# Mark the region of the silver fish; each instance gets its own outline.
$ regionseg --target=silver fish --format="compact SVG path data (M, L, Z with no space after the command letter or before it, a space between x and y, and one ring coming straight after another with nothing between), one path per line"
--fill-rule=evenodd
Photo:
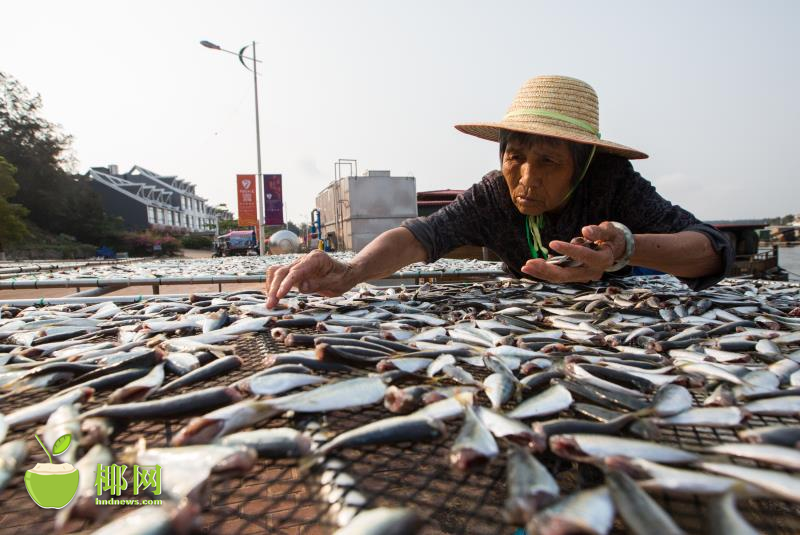
M710 447L709 451L720 454L729 455L736 457L746 458L790 468L796 470L800 470L800 451L794 448L765 444L727 443Z
M797 416L800 412L800 396L796 395L791 395L773 398L760 399L749 403L744 406L745 410L752 414L759 415L782 416Z
M729 464L701 462L698 467L707 471L738 479L785 499L796 502L800 502L800 478L782 472Z
M499 448L491 433L476 416L471 406L465 406L465 417L463 425L451 448L450 459L452 465L459 470L466 471L484 464L499 453Z
M25 424L44 420L50 416L55 410L64 405L71 405L75 403L82 403L90 399L94 392L94 389L87 387L83 387L71 390L64 394L48 398L36 404L19 409L7 415L6 420L8 427L12 429Z
M557 499L560 492L559 487L554 478L542 464L526 450L518 446L512 444L509 449L506 471L508 494L505 504L505 515L508 522L515 525L524 525L539 511Z
M692 469L681 469L663 465L643 459L626 457L624 453L623 456L613 456L605 459L605 464L613 469L618 469L642 478L638 483L643 489L661 491L681 495L715 495L743 489L744 485L736 479L708 474Z
M660 417L670 417L689 410L692 406L693 400L691 393L685 388L678 385L668 384L661 387L655 394L652 404L654 414Z
M606 483L617 510L628 528L636 535L649 535L653 533L668 535L680 535L685 533L660 506L627 475L621 471L608 471L606 475Z
M712 535L759 535L759 532L750 525L740 514L736 507L734 494L730 493L725 494L714 498L709 502L708 515L708 526L709 530Z
M547 416L557 413L570 407L573 402L572 394L563 385L557 384L549 388L543 392L524 401L508 413L508 417L520 419Z
M453 355L449 354L441 354L428 365L426 373L428 377L433 377L442 371L443 367L448 364L453 365L456 363L456 359Z
M601 459L606 457L622 455L667 464L685 464L695 462L700 459L696 454L672 447L647 441L602 435L582 434L570 434L554 435L549 438L550 449L559 456L566 458L579 460L589 458Z
M515 390L515 385L506 374L500 373L493 373L485 378L483 382L484 392L489 399L493 408L498 409L511 398Z
M20 469L27 458L28 452L25 440L16 440L14 441L5 443L0 446L0 491L2 491L16 472Z
M53 455L54 459L74 465L77 460L78 445L81 439L81 427L79 419L79 405L67 404L59 407L50 415L43 429L41 430L43 442L49 451L53 452L53 447L58 438L66 434L70 434L72 438L70 446L66 451L59 455Z
M336 531L333 535L413 535L418 531L422 523L420 517L412 509L392 508L382 508L361 511L344 527Z
M96 473L98 464L109 465L113 463L113 455L109 448L100 444L95 444L74 466L83 477L79 478L78 488L73 499L55 515L55 532L60 533L68 520L75 517L94 519L100 517L104 511L94 502L98 497L97 488L95 484L96 478L90 476Z
M567 497L536 515L531 519L526 527L526 532L531 534L546 533L583 533L597 535L605 535L610 531L613 524L615 509L607 487L601 486L593 489L581 491Z
M322 383L327 381L327 379L319 376L297 373L273 373L275 374L262 375L243 379L234 385L241 391L256 395L265 396L274 396L303 386Z
M109 404L125 403L133 401L141 401L146 400L149 396L160 388L164 380L164 363L159 363L152 368L148 374L123 386L111 394L108 400Z
M282 427L240 432L228 435L219 440L218 443L224 446L243 446L255 450L262 458L282 458L301 457L309 453L312 443L309 437L292 428Z
M739 407L732 406L730 407L713 407L693 408L670 417L660 418L654 420L658 425L681 426L727 427L734 427L740 425L743 420L748 416L748 413Z

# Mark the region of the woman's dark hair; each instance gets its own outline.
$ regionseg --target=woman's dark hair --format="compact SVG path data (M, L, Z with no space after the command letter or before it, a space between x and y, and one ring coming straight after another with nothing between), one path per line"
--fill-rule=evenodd
M517 132L506 130L500 130L499 137L499 156L502 163L504 153L508 143L512 141L519 144L525 148L535 143L549 144L566 143L570 151L573 164L573 170L572 185L576 183L591 153L592 146L587 144L578 143L547 136Z

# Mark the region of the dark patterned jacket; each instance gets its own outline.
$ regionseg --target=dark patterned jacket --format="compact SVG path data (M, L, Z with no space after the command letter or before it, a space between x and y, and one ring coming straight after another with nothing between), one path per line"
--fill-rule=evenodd
M542 231L542 243L546 246L552 240L568 241L581 234L582 227L607 221L618 221L628 226L633 233L673 233L689 230L705 234L710 239L713 249L723 257L723 273L698 278L681 280L696 291L717 283L732 267L735 256L728 240L716 228L701 222L690 213L660 196L652 185L638 174L627 159L607 154L598 154L566 205L558 214L545 214L545 222ZM429 261L434 261L459 246L470 245L487 247L500 257L513 275L519 278L525 276L519 269L531 258L525 232L525 217L514 205L504 178L500 171L492 171L457 198L454 202L429 216L405 220L403 224L427 250ZM617 275L624 275L627 271L621 270Z

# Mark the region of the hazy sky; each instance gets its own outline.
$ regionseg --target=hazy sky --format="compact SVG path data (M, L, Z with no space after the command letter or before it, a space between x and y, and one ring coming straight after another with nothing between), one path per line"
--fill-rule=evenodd
M458 133L452 126L458 122L500 120L522 82L539 74L563 74L588 81L599 93L602 137L646 151L651 157L633 164L665 197L705 219L764 217L800 212L795 141L800 123L800 76L798 69L800 2L594 1L533 2L377 1L41 1L3 1L0 37L0 70L12 75L44 99L44 115L74 137L73 149L82 174L91 166L117 164L126 172L133 164L196 182L199 194L235 209L234 174L256 172L252 75L233 56L199 46L204 38L234 51L255 39L263 73L260 79L263 173L282 173L289 218L306 222L317 193L335 178L333 162L340 158L357 158L359 170L390 169L394 175L415 175L418 189L466 188L498 164L496 144Z

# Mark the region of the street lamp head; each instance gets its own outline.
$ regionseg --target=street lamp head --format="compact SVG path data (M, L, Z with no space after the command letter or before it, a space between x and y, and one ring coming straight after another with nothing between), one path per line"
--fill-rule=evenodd
M203 46L211 49L220 50L221 48L220 46L210 42L211 41L203 40L199 43Z

